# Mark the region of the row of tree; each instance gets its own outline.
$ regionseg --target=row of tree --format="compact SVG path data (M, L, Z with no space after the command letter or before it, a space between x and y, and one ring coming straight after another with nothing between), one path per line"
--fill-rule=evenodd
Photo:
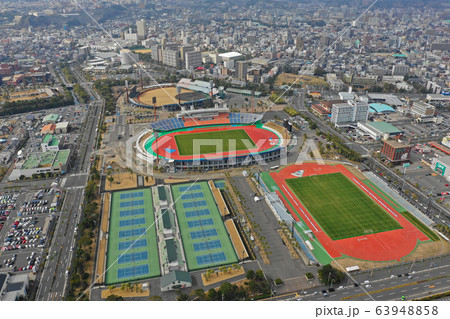
M12 101L4 103L3 107L0 111L0 116L4 116L22 113L37 111L47 109L57 108L59 107L73 105L74 101L73 97L70 91L64 88L64 94L57 95L52 97L48 99L38 99L19 101Z

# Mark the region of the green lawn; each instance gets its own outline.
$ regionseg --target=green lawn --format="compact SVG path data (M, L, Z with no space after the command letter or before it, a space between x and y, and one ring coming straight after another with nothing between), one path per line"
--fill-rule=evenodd
M285 181L320 226L332 240L336 240L392 230L401 228L400 224L343 174L338 173L289 179Z
M430 229L414 216L410 213L405 211L400 213L417 228L428 237L432 240L435 241L439 241L439 237Z
M242 140L247 140L247 144L250 144L252 149L257 146L243 129L237 129L235 130L218 131L195 133L187 133L175 135L175 138L180 155L185 156L214 153L220 152L220 146L223 145L222 151L226 152L230 151L230 145L232 152L235 147L235 150L246 150L247 148ZM200 145L200 152L197 150L194 155L194 144ZM209 143L220 143L217 145L201 145ZM231 144L235 141L236 146L234 147ZM223 141L223 144L220 142Z

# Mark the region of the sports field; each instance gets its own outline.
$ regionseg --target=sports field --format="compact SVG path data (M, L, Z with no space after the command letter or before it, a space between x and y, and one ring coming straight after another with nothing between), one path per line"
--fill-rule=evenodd
M157 98L156 99L156 107L160 107L166 105L178 104L178 95L177 90L175 86L171 87L167 87L157 88L149 90L143 92L138 96L138 100L143 104L153 106L153 97ZM194 91L182 88L181 93L196 93ZM199 97L203 97L203 95L199 93Z
M190 156L194 155L216 153L245 150L249 149L244 143L245 140L248 145L251 145L250 149L257 147L244 129L237 129L236 130L218 131L174 135L180 155L185 156ZM194 147L200 144L199 150ZM201 145L209 143L214 145ZM233 145L235 142L235 148Z
M178 200L175 201L176 212L188 268L190 271L231 264L237 262L238 260L229 236L226 230L207 182L198 182L193 184L180 184L172 186L173 197Z
M402 228L398 222L379 206L346 177L341 173L328 174L289 179L285 179L287 184L295 194L315 220L331 239L335 240L377 233L398 229Z
M106 285L159 276L160 272L156 235L154 224L154 217L151 191L149 188L136 190L113 192L112 198L109 233L108 240Z

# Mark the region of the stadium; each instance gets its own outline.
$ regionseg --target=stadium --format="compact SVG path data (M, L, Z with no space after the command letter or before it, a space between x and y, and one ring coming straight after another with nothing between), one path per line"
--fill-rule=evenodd
M338 163L323 165L315 163L304 163L300 165L291 165L271 173L265 172L261 174L262 185L267 193L279 197L295 227L296 238L302 243L302 249L306 251L311 261L326 265L336 259L349 257L355 262L383 262L400 261L414 253L421 244L426 243L438 242L439 238L434 232L364 175L352 167Z
M216 88L212 88L210 82L201 81L197 80L193 81L189 79L182 79L176 84L168 83L144 87L142 90L138 91L136 86L131 89L128 100L132 105L140 107L162 109L168 111L179 111L183 107L189 107L200 108L208 106L211 104L211 98L218 94L219 92Z
M184 108L176 117L163 120L150 124L151 129L140 134L136 143L137 156L141 159L158 165L172 172L183 170L213 170L277 160L283 155L289 142L288 133L283 127L272 122L262 122L262 115L245 113L230 113L227 107L217 107L210 109L194 109L188 110Z

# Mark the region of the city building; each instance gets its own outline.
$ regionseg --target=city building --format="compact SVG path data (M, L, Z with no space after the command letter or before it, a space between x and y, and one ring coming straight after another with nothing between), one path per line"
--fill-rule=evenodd
M27 297L27 290L29 282L28 275L29 277L29 273L14 274L6 272L7 273L0 273L0 301L16 301L21 298Z
M434 106L428 103L419 101L414 101L413 104L411 108L411 112L414 116L423 117L430 116L434 116L436 111Z
M403 64L399 64L397 65L393 65L392 70L392 76L403 76L408 74L409 72L409 66Z
M178 68L179 64L178 52L177 50L165 49L167 50L163 50L163 64L177 68Z
M139 55L132 52L131 50L127 49L122 49L124 50L120 50L120 60L122 65L132 65L139 61Z
M183 288L187 288L192 286L192 279L189 273L185 271L176 270L172 270L174 271L171 271L167 274L162 276L160 280L161 286L161 291L165 292L166 291L174 290Z
M138 40L142 40L146 38L147 34L147 28L146 23L144 19L140 19L142 20L137 21L137 34Z
M240 81L246 82L247 78L247 63L243 61L238 61L237 63L236 78Z
M368 122L364 123L358 122L357 129L360 135L370 136L373 140L379 140L382 138L386 140L391 137L395 137L404 133L396 127L386 122L377 121L375 122Z
M44 138L41 143L41 146L42 152L53 151L59 151L64 143L64 137L50 134L46 134Z
M346 103L341 103L333 104L331 112L331 121L335 126L340 127L354 125L358 122L366 122L368 117L369 111L369 105L364 102L359 102L349 101Z
M35 174L44 174L48 173L57 174L62 174L66 173L67 169L67 165L70 153L70 150L61 150L59 151L49 151L41 153L35 153L28 155L28 157L15 163L15 167L9 176L9 180L16 180L21 178L21 176L26 177L31 177Z
M198 67L202 65L202 57L201 52L197 51L191 51L185 53L185 66L187 70L193 70Z
M59 118L58 114L49 114L47 115L43 118L42 123L46 124L50 123L54 123L53 124L57 122Z
M409 160L410 154L412 147L412 145L397 141L398 140L384 140L383 142L383 146L381 150L381 154L383 154L389 161L393 163L400 162L404 162Z
M446 157L434 158L432 159L432 163L431 168L438 174L445 177L450 179L450 156L444 156Z

